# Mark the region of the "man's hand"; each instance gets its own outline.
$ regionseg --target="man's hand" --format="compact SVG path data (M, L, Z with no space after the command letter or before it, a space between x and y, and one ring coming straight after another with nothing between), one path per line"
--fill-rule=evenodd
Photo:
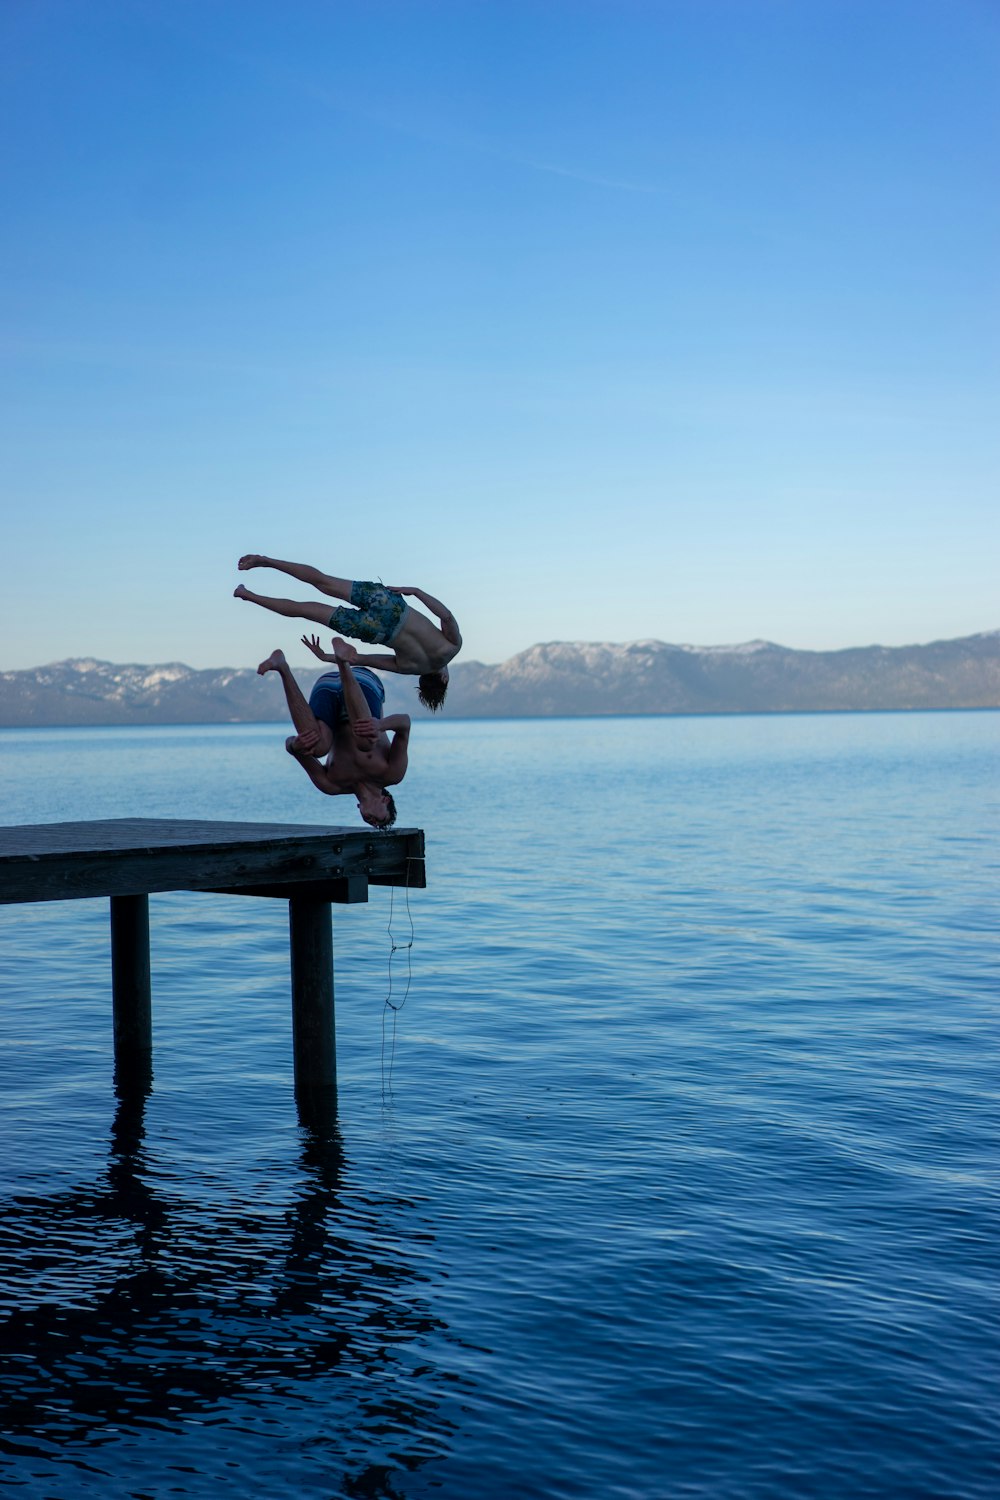
M302 643L316 656L321 660L329 662L334 661L335 657L324 651L321 646L318 635L308 636L304 634L301 638Z
M355 721L351 726L356 740L361 744L373 745L378 739L380 727L371 717Z
M288 737L285 742L286 751L294 756L312 756L320 739L320 732L318 728L308 730L296 735Z
M410 595L410 596L418 594L420 590L414 587L392 586L385 586L390 592L394 592L405 596Z
M333 636L332 643L334 659L347 662L349 664L355 662L358 656L357 649L341 638Z

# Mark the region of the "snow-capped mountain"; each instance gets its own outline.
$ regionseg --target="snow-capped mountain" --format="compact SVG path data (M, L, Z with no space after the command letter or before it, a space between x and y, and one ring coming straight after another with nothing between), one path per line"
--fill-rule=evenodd
M959 639L895 648L876 646L824 652L801 651L758 640L731 646L674 645L651 639L624 643L553 642L536 645L497 665L459 660L453 667L445 717L511 717L1000 707L1000 630ZM272 673L261 679L252 669L193 669L181 663L120 665L81 657L26 670L0 673L0 726L251 722L286 720L281 684ZM386 674L386 713L405 711L424 718L411 680ZM318 672L295 667L306 693Z

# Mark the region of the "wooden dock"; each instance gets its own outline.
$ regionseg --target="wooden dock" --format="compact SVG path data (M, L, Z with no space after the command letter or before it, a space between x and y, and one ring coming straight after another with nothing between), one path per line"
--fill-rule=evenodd
M163 819L115 819L0 828L0 904L109 897L113 1027L116 1079L119 1087L148 1086L152 1065L152 1019L148 900L150 893L184 890L288 900L289 908L293 1055L296 1096L303 1119L310 1124L335 1101L336 1077L331 904L367 901L369 884L422 888L425 884L423 831L399 828L384 832L337 827Z

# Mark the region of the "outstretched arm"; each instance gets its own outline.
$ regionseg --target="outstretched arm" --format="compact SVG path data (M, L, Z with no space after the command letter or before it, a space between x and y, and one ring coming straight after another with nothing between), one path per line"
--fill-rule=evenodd
M304 635L300 638L302 642L319 660L330 663L335 663L337 659L335 654L324 651L321 646L318 635L315 634L311 635Z
M401 672L395 654L388 655L382 654L363 655L356 653L351 659L352 665L371 668L380 671Z
M304 635L301 640L320 660L331 663L343 660L354 666L363 666L379 670L396 672L400 671L395 654L360 655L353 646L338 637L333 638L334 651L330 654L322 649L317 635L308 636Z
M351 664L356 664L359 660L357 651L350 643L337 636L332 637L331 643L333 648L332 652L326 652L322 648L317 634L301 636L301 640L316 657L325 662L334 663L345 661Z
M461 647L462 639L455 616L443 603L418 587L399 587L390 591L417 598L439 621L441 632L449 642Z

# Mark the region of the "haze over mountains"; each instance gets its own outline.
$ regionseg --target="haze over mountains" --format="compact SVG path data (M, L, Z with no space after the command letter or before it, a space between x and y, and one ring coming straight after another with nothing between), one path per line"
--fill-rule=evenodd
M923 645L888 648L877 646L825 652L799 651L761 640L735 646L699 647L644 640L622 644L556 642L536 645L500 664L488 665L473 660L454 663L446 717L530 717L634 714L755 713L1000 707L1000 630ZM0 727L286 721L280 682L273 673L261 679L253 669L193 669L177 662L145 667L77 658L25 670L0 673ZM386 674L387 712L408 711L415 717L428 717L417 701L411 680ZM297 669L299 680L307 692L319 672L311 668Z

